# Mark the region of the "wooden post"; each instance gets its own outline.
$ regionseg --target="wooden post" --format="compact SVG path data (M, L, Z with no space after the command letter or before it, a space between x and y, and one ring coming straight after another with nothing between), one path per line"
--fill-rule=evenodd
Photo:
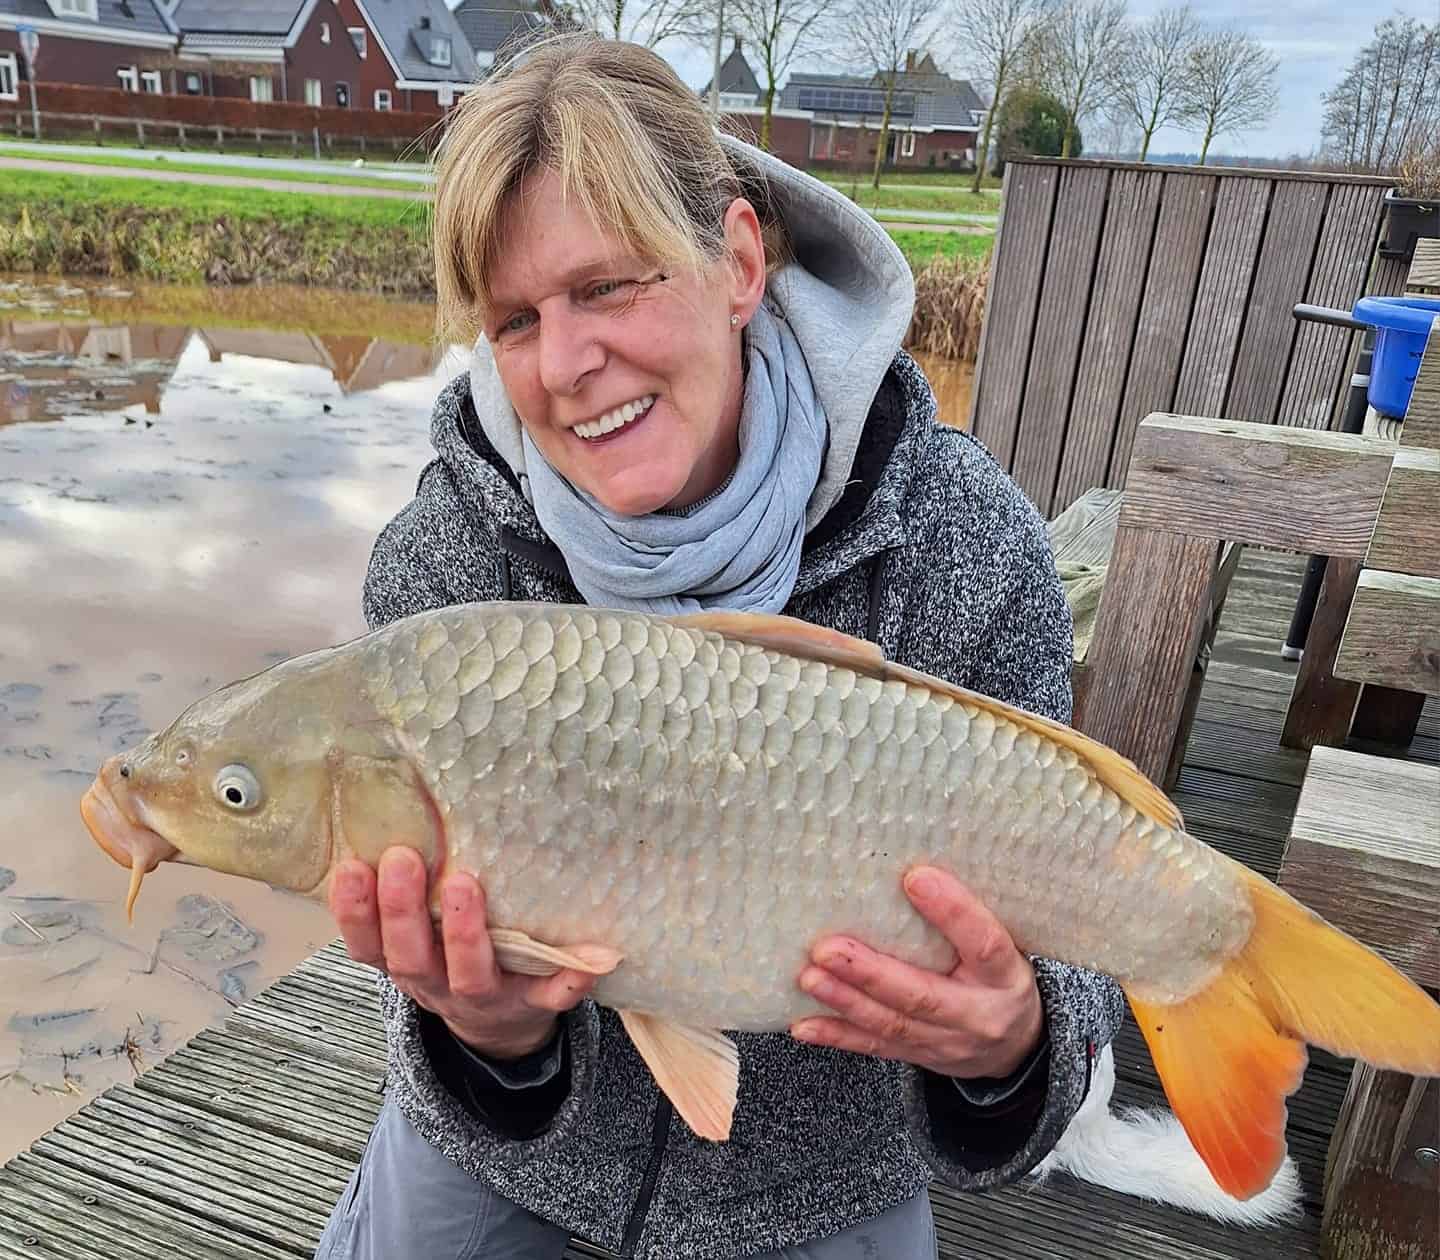
M217 149L223 151L223 127L219 125L215 126L216 143Z
M1360 560L1332 557L1328 563L1304 655L1292 692L1280 741L1282 746L1305 750L1320 744L1333 745L1344 743L1360 693L1360 684L1337 679L1333 671L1347 613L1352 601L1360 570Z
M1423 1079L1382 1071L1362 1061L1356 1064L1337 1124L1327 1163L1321 1254L1323 1260L1432 1260L1440 1233L1440 1172L1433 1158L1440 1145L1440 1079Z
M1120 525L1087 662L1089 677L1073 725L1132 759L1142 772L1158 783L1167 773L1191 675L1219 552L1217 540Z
M186 147L186 135L184 123L178 123L178 145L183 151Z
M139 147L145 148L145 139L144 124L143 120L137 119L136 121L138 142Z
M92 118L96 146L101 144L101 125L99 117Z

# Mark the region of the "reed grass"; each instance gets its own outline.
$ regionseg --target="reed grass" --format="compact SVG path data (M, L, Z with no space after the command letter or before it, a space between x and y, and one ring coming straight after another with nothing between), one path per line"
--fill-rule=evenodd
M906 347L919 352L972 363L977 357L989 278L989 258L941 257L935 258L917 270L915 276L916 298L914 313L905 342Z

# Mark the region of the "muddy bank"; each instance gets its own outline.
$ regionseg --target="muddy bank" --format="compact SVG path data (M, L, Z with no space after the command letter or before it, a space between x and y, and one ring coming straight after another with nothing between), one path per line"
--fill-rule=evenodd
M426 420L435 394L458 365L387 336L413 319L402 306L377 307L369 336L344 323L272 328L213 294L147 292L73 284L39 287L0 278L0 1110L1 1161L102 1090L160 1059L335 935L323 907L254 883L189 867L165 867L147 879L131 929L123 917L126 874L95 847L78 819L77 801L101 760L167 723L197 695L284 658L363 631L358 593L377 529L409 498L428 451Z

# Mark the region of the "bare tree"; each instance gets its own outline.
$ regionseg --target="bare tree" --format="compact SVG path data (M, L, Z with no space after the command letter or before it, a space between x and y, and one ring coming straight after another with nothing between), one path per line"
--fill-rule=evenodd
M1049 16L1035 45L1034 75L1039 85L1063 105L1070 120L1061 156L1070 157L1075 130L1085 117L1112 105L1116 67L1127 57L1131 37L1126 0L1064 0Z
M639 44L652 48L669 39L698 40L707 37L713 27L712 5L707 0L566 0L565 7L569 19L581 26L613 39Z
M1279 62L1255 38L1234 30L1220 30L1203 35L1191 51L1187 78L1181 100L1180 119L1204 134L1198 163L1204 166L1212 141L1218 136L1261 127L1274 113L1277 103L1275 82Z
M1189 68L1189 58L1201 31L1189 5L1162 10L1135 28L1125 57L1116 62L1112 82L1113 107L1117 121L1125 123L1127 132L1138 128L1141 138L1139 161L1145 162L1154 133L1177 118Z
M907 59L925 40L932 26L935 8L932 0L852 0L843 18L842 35L849 59L874 74L884 93L880 130L871 186L878 189L885 157L896 89L903 88L902 75L909 67Z
M1440 130L1440 25L1430 28L1412 18L1390 19L1376 26L1373 40L1359 52L1338 85L1324 95L1323 141L1326 156L1358 170L1388 171Z
M832 15L833 5L829 0L726 0L733 10L727 19L748 45L756 50L761 64L763 114L759 144L768 150L771 138L773 106L779 83L787 74L794 58L819 50L825 22Z
M1021 72L1031 61L1034 44L1052 0L962 0L951 24L955 34L954 44L975 79L990 87L990 101L977 148L973 190L978 193L989 162L994 122L1000 114L1006 94L1021 77Z

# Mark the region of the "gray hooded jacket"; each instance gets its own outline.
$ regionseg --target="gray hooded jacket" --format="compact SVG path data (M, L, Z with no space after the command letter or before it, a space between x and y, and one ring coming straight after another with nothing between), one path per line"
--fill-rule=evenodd
M1124 1013L1118 986L1097 974L1035 958L1048 1035L1041 1049L1010 1081L956 1083L908 1065L804 1045L782 1033L735 1035L741 1054L739 1102L729 1142L704 1142L673 1114L613 1013L587 1000L563 1018L538 1113L534 1089L506 1093L463 1056L441 1026L381 978L390 1052L388 1088L414 1127L449 1158L505 1196L586 1239L634 1256L726 1260L799 1244L859 1223L919 1192L934 1175L964 1190L1015 1181L1048 1154L1084 1098L1094 1051L1112 1038ZM726 143L768 175L794 238L796 261L771 280L767 298L797 332L831 423L822 479L809 506L800 574L786 613L877 642L889 658L1055 719L1068 720L1071 625L1040 517L976 441L935 421L935 400L919 368L899 349L914 301L909 266L874 220L829 188L750 147ZM528 503L517 421L482 346L469 373L450 383L437 402L431 429L437 457L421 474L417 496L382 533L373 555L363 601L371 628L422 610L469 601L512 599L583 602Z

